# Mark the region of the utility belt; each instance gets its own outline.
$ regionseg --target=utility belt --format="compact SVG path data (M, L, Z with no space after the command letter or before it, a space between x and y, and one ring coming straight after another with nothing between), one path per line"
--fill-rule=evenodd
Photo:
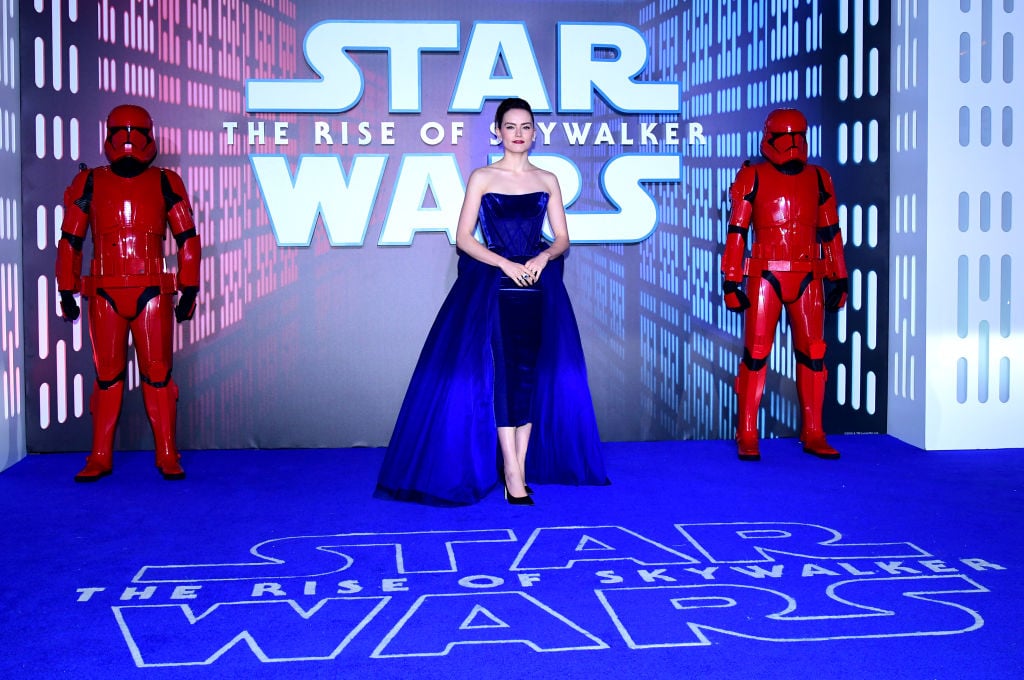
M175 275L169 272L146 274L108 275L83 276L81 290L82 296L89 297L94 295L97 290L105 288L144 288L158 285L161 293L174 293L177 289Z
M764 272L783 272L812 273L815 278L825 278L828 272L826 262L822 260L778 260L753 257L748 257L744 263L744 275L758 275Z

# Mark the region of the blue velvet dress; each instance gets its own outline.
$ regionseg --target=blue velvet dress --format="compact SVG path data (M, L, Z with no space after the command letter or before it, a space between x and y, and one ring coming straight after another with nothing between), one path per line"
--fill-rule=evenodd
M532 289L517 289L495 268L460 252L457 278L431 328L414 371L380 471L375 496L445 506L474 504L500 483L501 458L496 429L498 425L521 424L520 419L533 424L527 455L527 478L531 484L608 484L577 323L563 282L563 257L551 260ZM506 257L524 262L544 248L541 233L549 194L542 192L519 195L489 193L482 196L479 219L486 245ZM507 317L518 314L518 322Z

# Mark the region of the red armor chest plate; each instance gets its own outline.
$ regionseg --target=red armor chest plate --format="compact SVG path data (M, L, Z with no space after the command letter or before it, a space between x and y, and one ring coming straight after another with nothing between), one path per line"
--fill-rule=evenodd
M820 251L817 240L819 189L817 175L813 169L806 168L796 175L786 175L768 164L758 168L758 187L753 206L752 225L754 233L752 256L768 259L790 260L813 259L820 257Z
M164 271L163 242L167 227L167 213L161 186L161 172L153 167L132 178L118 177L106 167L93 172L93 194L90 212L92 226L93 256L91 271L92 276L156 274Z

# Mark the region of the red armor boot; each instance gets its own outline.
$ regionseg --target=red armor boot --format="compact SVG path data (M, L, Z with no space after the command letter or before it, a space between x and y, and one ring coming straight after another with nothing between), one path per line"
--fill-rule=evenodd
M94 384L94 389L90 399L90 410L93 422L93 430L92 447L85 466L74 478L76 482L94 482L112 473L113 463L113 443L115 431L121 408L124 386L124 382L120 380L105 389L101 389L98 383Z
M763 367L757 371L750 370L746 365L741 363L735 384L735 388L738 398L737 443L737 450L739 459L745 461L760 461L757 422L759 406L763 393L766 377L767 367Z
M816 370L797 364L797 390L802 409L802 421L800 438L804 451L823 459L838 459L841 454L828 443L822 424L822 413L827 375L827 370Z
M164 387L155 387L146 383L142 383L142 392L145 409L153 431L155 446L155 463L165 480L180 480L185 478L185 472L180 464L180 455L175 444L176 408L178 389L174 382L170 379Z

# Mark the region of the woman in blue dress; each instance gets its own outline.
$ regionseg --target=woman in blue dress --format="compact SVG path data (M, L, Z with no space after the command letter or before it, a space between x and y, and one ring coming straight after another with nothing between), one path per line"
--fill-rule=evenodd
M495 115L495 128L503 147L503 158L471 172L457 228L458 276L431 329L415 369L379 474L375 496L438 505L465 505L479 501L501 480L509 504L533 505L527 474L534 483L607 484L577 324L562 279L564 254L570 243L557 176L532 164L527 156L536 136L532 110L525 100L513 98L502 101ZM547 244L541 235L545 217L555 238ZM474 237L479 225L485 243Z

